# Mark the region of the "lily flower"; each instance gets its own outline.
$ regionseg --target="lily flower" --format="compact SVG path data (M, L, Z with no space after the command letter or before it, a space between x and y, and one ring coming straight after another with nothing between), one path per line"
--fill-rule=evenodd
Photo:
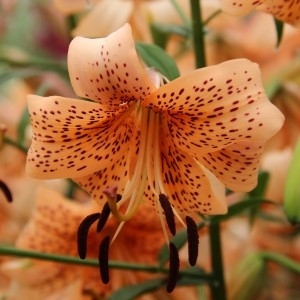
M134 29L134 33L137 38L145 40L150 40L150 34L147 22L150 16L146 5L146 1L132 1L116 0L112 1L108 0L77 0L73 1L53 0L53 4L57 10L66 15L72 14L76 14L79 16L77 25L72 31L72 36L82 36L92 38L105 36L114 31L128 22L130 22Z
M71 82L77 95L92 101L67 98L56 96L49 97L29 96L28 103L33 135L27 159L27 171L31 176L43 179L72 178L103 207L107 197L110 210L121 223L129 220L143 202L150 202L159 214L164 229L163 210L169 225L173 213L179 218L187 216L194 218L200 214L224 214L227 210L225 195L225 187L235 191L249 191L256 186L259 161L265 142L281 128L284 118L280 111L270 103L263 89L258 65L245 59L239 59L197 70L170 82L153 69L145 69L137 56L130 26L126 24L108 37L99 39L75 38L70 45L68 56L68 64ZM121 199L118 203L106 190L116 187ZM165 212L169 204L169 213Z
M279 20L291 24L292 26L299 27L300 25L300 2L292 0L260 0L256 1L250 0L220 0L222 8L225 12L238 16L242 16L247 14L254 10L258 10L272 15Z
M53 299L92 299L109 296L111 292L117 290L125 285L136 284L141 281L153 277L153 274L112 269L114 280L108 285L99 284L99 272L97 268L30 259L11 259L4 262L0 265L0 269L6 277L10 279L10 285L1 296L11 299L37 300L42 299L48 300ZM77 255L76 239L78 224L87 214L96 213L94 202L80 203L65 198L58 192L41 186L37 192L33 212L29 221L19 235L16 244L16 248L31 250L39 252L73 256ZM155 264L157 252L164 243L164 238L159 224L155 224L156 212L150 210L152 204L148 203L143 208L140 213L132 218L127 224L126 230L121 232L117 241L112 245L110 255L111 259L122 261L131 261L137 263ZM97 244L101 235L96 232L95 228L91 228L89 232L88 251L88 258L97 258ZM104 234L113 233L117 224L112 217L108 222ZM193 294L192 289L184 289L186 293ZM164 299L169 299L163 290L159 292L163 294ZM155 296L146 299L156 299ZM144 250L144 243L148 245Z

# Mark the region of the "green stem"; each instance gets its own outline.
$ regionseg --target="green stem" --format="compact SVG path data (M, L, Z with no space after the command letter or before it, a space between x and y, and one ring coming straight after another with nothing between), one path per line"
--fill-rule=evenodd
M99 262L95 259L87 259L83 260L79 258L71 256L45 253L14 248L12 247L2 246L0 249L0 256L10 256L26 258L30 258L51 261L62 263L69 264L79 265L89 267L99 267ZM162 268L159 266L130 263L117 261L110 261L109 264L110 268L128 270L149 272L150 273L159 273L168 274L169 272L168 268ZM208 274L199 274L192 271L194 270L184 270L179 273L182 275L195 278L209 282L213 281L212 275Z
M223 11L220 9L218 10L217 10L213 13L205 20L203 22L203 26L207 26L210 21L211 21Z
M220 226L218 222L209 224L210 246L212 268L212 272L215 279L210 285L212 297L213 300L226 300L226 291L223 268L222 255L221 243L220 234ZM193 36L194 46L194 51L196 63L196 68L201 68L206 67L205 47L204 32L204 23L202 22L201 7L201 1L197 0L190 0L192 19Z
M213 274L217 280L210 285L212 297L213 300L226 300L226 290L224 277L222 257L221 243L220 234L220 227L219 223L211 223L209 226L211 259Z
M179 5L177 1L178 0L170 0L178 14L181 18L185 24L187 28L190 28L190 21L188 17L183 11Z
M20 150L26 154L27 154L28 148L17 142L13 140L6 136L5 135L3 139L4 143L5 143L15 147Z
M275 253L270 251L266 251L262 252L259 252L260 257L266 260L272 261L290 270L299 274L300 272L300 264L297 262L287 257L280 254Z
M197 0L190 0L191 10L192 19L193 39L194 52L195 56L196 64L196 68L202 68L206 66L205 44L204 37L204 23L202 22L201 9L201 1Z

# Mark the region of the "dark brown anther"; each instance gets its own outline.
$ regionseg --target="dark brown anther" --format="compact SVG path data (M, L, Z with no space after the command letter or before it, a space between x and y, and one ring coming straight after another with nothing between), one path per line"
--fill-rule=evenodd
M159 197L159 201L162 208L165 214L167 224L172 235L175 235L176 233L175 217L173 211L172 207L166 195L162 194L160 194Z
M103 207L101 213L99 220L97 224L97 232L99 233L104 227L107 221L111 211L109 206L108 203L109 202L106 202ZM121 199L123 197L119 194L117 194L116 196L116 200L118 203Z
M171 293L174 289L176 285L178 278L180 261L179 263L179 254L177 249L174 243L170 242L169 247L170 254L169 265L169 275L166 289L168 293Z
M102 241L99 246L99 252L98 256L99 264L100 275L103 283L106 284L109 282L109 267L108 263L109 257L108 258L109 250L110 237L106 236Z
M2 181L0 179L0 190L2 190L3 194L4 192L5 197L10 204L13 200L12 194L10 190L6 184Z
M193 219L191 217L187 216L186 217L187 232L188 248L188 257L190 265L193 266L196 264L198 256L198 252L199 238L197 225Z
M100 213L93 213L95 214L88 215L80 224L77 231L77 247L79 256L81 259L85 259L86 258L87 248L87 239L89 230L92 225L95 221L99 219L100 215Z

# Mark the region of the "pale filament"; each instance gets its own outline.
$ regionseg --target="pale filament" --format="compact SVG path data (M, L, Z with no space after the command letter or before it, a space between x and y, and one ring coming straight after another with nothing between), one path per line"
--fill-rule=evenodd
M147 181L147 174L146 170L144 166L146 160L147 150L148 121L148 109L142 107L140 108L141 120L141 131L140 135L141 137L139 158L136 165L133 176L128 186L126 187L121 200L118 205L114 199L108 199L108 203L113 214L118 220L123 222L129 220L133 216L140 205ZM127 201L130 197L130 200L126 211L124 215L119 213L118 206Z
M150 185L150 192L154 193L156 199L159 216L166 242L169 244L169 239L163 213L162 208L159 202L159 195L163 194L167 195L163 182L162 175L162 167L160 143L161 116L159 113L155 113L152 109L143 107L138 102L138 112L137 121L141 126L139 152L138 157L132 178L130 180L127 184L123 193L121 201L117 204L115 199L107 199L112 213L120 223L112 239L111 243L114 241L121 230L125 222L126 221L133 217L141 203L147 183ZM163 85L166 79L161 76L158 78L154 75L152 70L149 70L149 73L156 82L156 85ZM129 203L124 214L121 214L118 207L129 200ZM185 226L183 221L176 210L172 207L174 213L180 222Z

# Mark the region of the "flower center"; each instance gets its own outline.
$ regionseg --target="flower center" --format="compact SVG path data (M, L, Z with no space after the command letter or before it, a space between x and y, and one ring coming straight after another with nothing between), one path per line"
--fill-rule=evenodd
M148 184L158 203L157 207L162 224L164 224L163 217L163 209L159 201L159 195L166 194L163 184L161 165L160 136L161 124L161 114L152 110L151 108L144 107L139 103L134 104L134 109L137 109L136 123L140 124L139 145L139 150L136 161L133 174L127 184L122 195L122 198L117 204L116 197L108 197L108 204L112 213L116 219L120 221L121 223L112 241L116 238L124 223L132 217L133 217L141 203L147 184ZM157 72L151 69L148 70L149 77L156 87L163 85L165 79ZM126 202L128 203L124 213L120 213L120 207ZM163 226L163 230L166 237L166 241L168 241L167 234L165 226Z

